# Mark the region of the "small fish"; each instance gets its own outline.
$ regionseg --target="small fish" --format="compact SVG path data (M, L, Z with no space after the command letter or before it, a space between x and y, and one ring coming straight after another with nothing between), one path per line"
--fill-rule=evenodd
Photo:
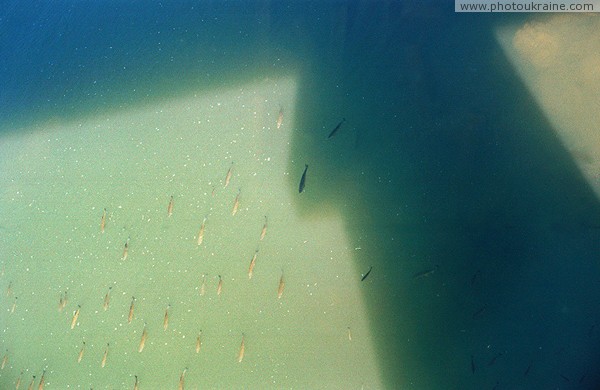
M238 193L236 196L232 210L232 216L235 216L238 210L239 206L239 198L241 193L241 189L239 189Z
M335 134L339 129L343 123L344 123L346 119L344 117L335 127L330 133L327 138L329 139L330 138L334 136Z
M244 357L245 349L245 337L243 333L242 335L242 339L238 356L238 362L241 363Z
M258 252L258 249L257 249L251 260L249 268L248 275L249 279L251 279L252 278L253 270L255 266L257 256Z
M107 311L109 307L110 301L110 291L111 293L112 286L110 286L107 293L106 294L104 298L103 307L104 311Z
M17 301L18 297L15 297L13 304L12 304L10 312L13 313L14 313L15 309L16 309Z
M106 221L106 216L107 212L106 208L104 208L103 213L101 218L101 222L100 227L101 233L104 233Z
M68 293L66 290L63 297L63 295L61 295L61 299L59 301L59 311L62 312L66 306L68 302Z
M38 390L43 390L45 382L45 370L44 370L38 386Z
M224 187L226 188L229 185L232 175L233 162L232 161L230 168L228 170L226 175Z
M306 177L308 166L309 165L305 164L305 168L300 180L299 187L299 193L302 193L304 190L306 182Z
M15 389L18 390L20 387L22 379L23 372L22 370L17 380L15 385Z
M144 326L138 349L139 354L140 353L143 351L147 337L147 327L145 322Z
M74 328L77 323L78 318L80 313L80 309L81 307L79 304L78 307L74 312L72 319L71 325L71 329L75 329Z
M137 375L134 375L135 379L134 388L134 390L139 390L138 377Z
M197 244L198 246L202 244L204 235L206 218L205 216L202 222L198 236Z
M131 323L134 315L134 307L135 297L132 297L132 299L129 310L128 319L128 323Z
M9 284L7 288L6 295L6 296L10 296L12 293L12 282L13 281L9 282Z
M163 321L163 327L165 331L167 330L169 321L168 312L171 305L169 303L166 309Z
M83 341L83 344L81 349L78 355L77 362L80 363L83 357L85 349L85 341Z
M530 371L532 366L533 360L531 360L524 373L524 376L527 376L528 375Z
M278 130L281 126L283 122L283 109L281 106L280 108L277 121L277 128Z
M434 268L430 269L417 273L413 275L413 279L418 279L427 277L434 273L439 267L439 265L435 265Z
M266 234L267 230L267 225L268 221L267 220L267 216L265 216L265 222L262 229L260 236L260 240L261 242L264 238Z
M349 327L347 327L347 333L349 342L350 341L352 341L352 337L351 328Z
M219 297L222 291L222 278L220 274L219 276L218 274L219 280L217 287L217 294Z
M201 348L201 336L202 332L201 330L197 337L196 341L195 350L196 353L199 353Z
M282 271L278 288L278 294L277 296L279 300L282 296L284 289L285 285L284 278L284 274L282 269Z
M361 281L363 281L368 277L371 272L373 267L371 265L369 269L367 272L368 273L363 274L361 278Z
M475 312L473 313L472 318L473 319L477 318L478 317L487 309L487 305L484 305Z
M7 349L5 354L0 365L0 369L3 370L5 367L8 360L8 349Z
M184 390L184 381L185 375L188 369L189 368L185 368L180 376L178 388L178 390Z
M124 249L122 255L122 260L126 260L128 256L129 239L129 237L124 245Z
M206 274L203 274L202 277L202 282L200 288L200 294L202 297L205 293L206 278Z
M174 202L174 197L172 196L171 195L167 210L168 217L171 217L173 212Z
M489 361L488 366L492 366L496 361L496 360L504 354L503 352L500 352L498 353Z
M34 375L32 378L32 380L29 385L28 388L28 390L33 390L35 380L36 376Z
M101 367L103 368L105 367L108 354L109 343L107 343L101 363Z
M471 370L474 375L476 368L473 355L471 355Z
M559 374L565 381L570 382L570 378L569 378L566 376L562 374Z

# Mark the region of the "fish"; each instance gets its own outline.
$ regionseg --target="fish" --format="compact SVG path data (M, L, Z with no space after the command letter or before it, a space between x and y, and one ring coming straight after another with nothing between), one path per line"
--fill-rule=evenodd
M524 376L527 376L528 375L530 371L532 366L533 360L531 360L524 373Z
M500 352L498 353L489 361L488 366L492 366L496 361L496 360L504 354L503 352Z
M306 182L306 177L308 166L309 165L305 164L305 168L300 180L299 187L299 193L302 193L304 190Z
M417 273L413 275L413 279L418 279L427 277L434 273L439 267L439 265L435 265L434 268L430 269Z
M173 212L174 202L174 197L171 195L167 210L168 217L171 217Z
M63 297L62 293L59 300L59 304L58 308L59 312L63 312L61 311L65 308L68 301L68 297L67 292L66 290Z
M9 282L9 284L7 288L6 295L6 296L10 296L12 293L12 282L13 281Z
M8 360L8 349L7 349L5 354L0 365L0 369L3 370L5 367Z
M186 372L189 369L186 367L181 374L180 377L179 381L178 390L184 390L184 380Z
M345 121L347 119L343 118L342 119L329 134L327 138L328 139L329 139L334 136L337 131L338 131L341 126Z
M368 277L371 272L373 267L371 265L369 269L367 272L368 273L363 274L361 278L361 281L363 281Z
M14 313L14 312L16 308L17 302L18 297L15 297L14 301L11 307L11 311L9 312Z
M144 326L138 349L139 354L140 353L143 351L147 337L147 326L145 322Z
M32 378L32 380L29 385L28 388L28 390L33 390L33 388L36 376L34 375Z
M239 206L239 198L241 193L241 189L239 189L237 196L236 196L232 210L232 216L235 216L238 210Z
M202 330L201 330L197 337L196 341L195 350L196 353L199 353L201 348L201 338Z
M347 333L349 342L350 341L352 341L352 337L351 328L349 327L347 327Z
M472 318L473 319L477 318L478 317L487 309L487 305L484 305L475 312L473 313Z
M200 294L202 297L205 293L206 275L207 274L203 274L202 277L202 282L200 288Z
M243 333L242 334L242 339L238 356L238 362L241 363L244 357L245 349L245 337Z
M16 382L15 386L16 390L18 390L20 387L22 379L23 372L22 370Z
M106 218L107 211L105 207L101 218L101 222L100 227L101 233L104 233L105 230Z
M80 363L83 357L85 349L85 341L83 341L83 344L81 349L78 355L77 362Z
M225 182L224 186L225 188L229 185L232 175L233 162L232 161L230 168L228 170L225 178Z
M135 379L134 388L134 390L139 390L138 377L137 375L134 375Z
M471 355L471 370L473 374L475 373L476 369L476 368L473 355Z
M132 300L130 305L128 317L128 323L131 323L134 315L134 307L135 297L132 296Z
M109 343L107 343L101 363L101 367L104 368L106 364L107 358L108 353Z
M257 249L251 260L249 268L248 275L249 279L251 279L252 278L253 270L255 266L257 256L258 252L258 249Z
M277 296L279 300L282 296L284 289L285 285L284 278L284 274L282 269L282 271L278 288L278 294Z
M222 278L220 274L219 276L218 274L219 280L217 287L217 294L219 297L222 291Z
M260 237L260 241L262 241L264 238L266 234L267 230L267 225L268 221L267 220L267 216L265 216L265 222L261 231Z
M45 370L44 370L38 386L38 390L43 390L45 382Z
M122 255L122 260L126 260L128 256L129 237L124 245L124 249Z
M110 302L110 294L112 287L111 285L109 288L109 289L104 298L103 307L104 311L108 310Z
M165 331L167 330L169 321L168 312L169 309L171 305L169 303L166 309L163 321L163 327Z
M197 244L198 246L202 244L204 235L205 227L205 223L207 219L207 217L204 217L203 222L202 222L198 236Z
M71 325L71 329L75 329L74 328L77 323L78 318L80 313L80 309L81 307L79 304L78 307L74 312L72 319Z
M278 130L281 126L283 122L283 109L281 106L280 108L277 121L277 128Z

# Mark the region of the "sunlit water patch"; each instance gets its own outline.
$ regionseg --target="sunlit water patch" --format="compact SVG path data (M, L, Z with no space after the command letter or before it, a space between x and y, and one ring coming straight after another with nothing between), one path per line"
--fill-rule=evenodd
M21 374L23 388L36 376L36 387L45 369L45 388L133 388L137 375L140 389L176 388L186 367L184 388L379 388L380 382L360 288L360 273L352 263L353 248L349 244L340 218L313 213L308 217L299 213L298 205L309 200L312 183L309 170L305 193L298 194L298 183L305 161L290 161L290 142L294 129L296 83L291 79L265 80L231 90L206 92L129 111L103 113L62 123L55 121L11 133L0 140L2 306L0 320L2 353L8 357L0 375L0 388L13 387ZM251 280L247 275L255 254Z

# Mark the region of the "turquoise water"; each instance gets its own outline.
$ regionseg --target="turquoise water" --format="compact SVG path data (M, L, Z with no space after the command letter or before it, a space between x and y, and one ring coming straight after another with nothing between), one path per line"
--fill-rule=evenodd
M0 72L2 115L0 146L2 289L1 348L8 358L0 374L0 388L12 388L23 370L21 389L46 370L45 388L132 388L137 374L142 389L175 388L186 366L185 388L359 388L468 389L594 388L598 381L598 263L600 210L598 200L497 44L493 31L499 23L520 23L526 16L458 15L449 4L400 2L326 3L296 2L226 3L62 3L25 8L8 2L0 19L2 38ZM304 163L309 165L305 192L297 194ZM137 352L145 322L149 336L143 353ZM248 265L259 248L252 280L248 280ZM206 216L205 241L198 247L197 236ZM136 296L134 320L126 322L132 297ZM282 271L286 282L281 300L276 297ZM56 309L65 290L69 300L63 312ZM82 307L74 330L69 327L78 304ZM265 240L258 239L267 214L269 223ZM342 118L347 118L333 138L326 137ZM110 286L111 300L107 311L101 305ZM108 216L104 233L99 232L104 207ZM168 330L162 329L166 307L170 305ZM237 363L243 333L245 349L243 362ZM106 343L110 344L105 368L100 367ZM202 331L201 353L195 353L196 337ZM241 202L236 216L231 215L236 194ZM170 196L174 198L173 216L166 215ZM223 277L222 294L216 295L218 275ZM80 364L76 361L84 340L87 344ZM223 186L229 167L233 173L230 185ZM281 109L284 117L281 129L275 125ZM361 283L361 276L373 265L372 273ZM205 295L199 294L206 273ZM121 259L127 241L128 259Z

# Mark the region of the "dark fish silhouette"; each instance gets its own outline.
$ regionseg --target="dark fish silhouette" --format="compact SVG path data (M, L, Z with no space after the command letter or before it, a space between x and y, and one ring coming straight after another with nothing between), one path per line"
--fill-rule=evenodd
M304 190L306 181L306 177L308 166L309 165L305 164L305 168L300 181L299 186L299 193L302 193Z
M327 138L329 139L330 138L334 136L337 131L338 131L341 126L345 121L347 119L343 118L330 133Z
M476 368L473 355L471 355L471 370L473 374L475 373L476 369Z
M422 271L413 275L413 279L418 279L427 277L434 273L439 267L439 265L435 265L434 268Z
M361 281L363 281L368 277L371 272L373 267L371 265L369 269L361 278Z

